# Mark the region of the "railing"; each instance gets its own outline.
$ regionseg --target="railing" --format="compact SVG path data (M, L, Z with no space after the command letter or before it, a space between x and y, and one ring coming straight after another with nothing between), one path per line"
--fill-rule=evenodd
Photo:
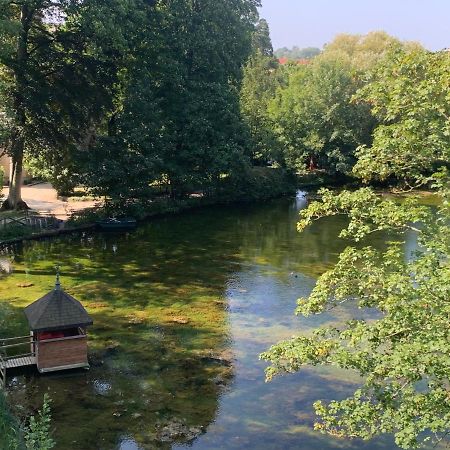
M27 339L31 339L31 336L29 335L25 336L16 337L8 338L0 338L0 347L2 347L6 341L7 342L18 340Z
M0 351L0 388L3 388L6 384L6 363Z
M6 379L7 361L9 361L17 358L32 357L36 354L32 351L26 353L10 355L7 354L7 350L10 349L20 347L25 345L29 346L37 342L29 335L25 336L10 338L0 338L0 388L4 388L6 384ZM21 342L15 342L17 341L23 341Z
M9 228L19 227L28 228L34 231L39 231L59 228L61 222L55 216L48 214L50 215L31 213L27 211L19 216L9 216L0 218L0 231L5 231Z
M0 338L0 355L2 352L4 353L2 357L4 361L20 357L30 356L34 356L34 352L32 351L25 354L19 355L16 354L12 355L7 355L7 350L27 345L31 345L36 343L32 336L28 335L29 336L25 336L10 338ZM21 342L14 342L16 341L23 341Z

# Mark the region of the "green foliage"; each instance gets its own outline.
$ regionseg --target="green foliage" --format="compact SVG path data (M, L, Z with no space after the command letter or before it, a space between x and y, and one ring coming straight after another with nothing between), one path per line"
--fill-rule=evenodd
M398 50L391 53L374 71L369 82L357 95L358 99L371 105L373 112L381 123L374 133L374 140L372 146L362 146L358 152L358 162L354 170L366 180L377 179L384 180L391 176L409 183L416 182L423 175L429 173L442 163L447 163L450 159L450 86L449 82L450 56L448 52L431 53L422 50L408 51Z
M17 450L22 449L21 445L20 434L20 427L18 421L12 416L10 412L5 398L2 390L0 388L0 448L3 450Z
M380 63L380 71L385 70L380 62L395 49L407 49L420 52L418 44L402 42L383 32L372 32L365 36L340 34L318 55L307 65L287 67L288 80L279 88L274 100L273 93L268 89L268 119L258 121L263 125L257 129L263 131L263 135L275 136L270 145L275 154L282 153L287 167L302 172L309 168L323 170L330 174L339 174L350 175L357 158L355 154L358 148L364 149L372 144L372 134L379 120L384 120L379 114L372 115L370 111L374 101L373 95L365 95L371 90L362 91L361 96L366 101L354 102L354 96L365 83L368 71ZM255 105L247 101L250 106L259 106L249 110L258 112L258 117L264 117L263 111L265 104ZM396 144L391 141L390 154ZM359 154L362 166L366 163ZM256 134L258 144L262 139ZM445 81L440 86L444 89Z
M257 52L264 56L269 57L273 57L273 48L270 36L270 32L268 22L264 19L260 19L256 25L253 33L252 40L252 47L254 52Z
M26 226L21 225L17 224L10 224L0 227L0 241L6 241L16 239L21 239L30 236L32 233L32 229Z
M378 230L395 230L398 241L392 242L386 251L380 252L371 247L349 247L341 254L335 267L320 277L309 298L300 298L297 313L308 316L350 304L368 312L367 320L353 320L335 327L317 329L313 336L300 336L274 346L261 356L272 364L267 373L268 380L277 374L296 371L305 365L329 365L357 371L364 379L363 385L350 398L328 404L317 402L314 407L320 419L315 428L339 436L370 438L381 433L394 433L398 445L403 448L416 448L422 439L441 438L450 430L450 399L448 382L450 374L450 340L448 299L450 295L450 269L448 258L450 249L449 194L448 186L441 188L442 203L435 215L427 207L419 206L411 199L399 204L381 199L368 189L344 193L337 196L324 190L321 203L315 203L301 214L300 231L314 220L328 215L343 214L350 216L349 225L340 235L357 241ZM402 233L412 229L418 234L420 247L410 260L404 258ZM421 221L420 230L410 223ZM374 310L379 312L378 316L368 313Z
M291 60L311 59L317 56L321 53L320 49L315 47L299 48L298 46L294 46L291 50L286 47L280 48L275 51L275 57L280 58L285 57Z
M122 203L129 198L143 198L151 196L153 181L165 182L171 195L181 197L197 189L211 190L222 173L226 174L247 163L248 136L241 119L239 105L239 89L242 76L242 67L251 52L251 40L258 2L251 0L227 1L197 0L171 1L167 0L158 3L137 33L140 37L131 51L135 58L130 59L123 72L121 93L116 100L116 108L104 133L98 135L90 153L80 153L79 160L83 162L84 182L98 195L108 195L113 202Z
M397 444L403 448L415 448L430 440L439 441L450 433L450 337L448 300L450 296L450 179L445 168L449 159L449 135L448 54L396 49L375 70L369 83L356 96L368 103L381 123L375 130L373 145L359 148L354 174L365 180L384 179L390 176L404 179L412 185L429 184L440 194L441 201L437 208L422 205L413 197L397 202L383 198L368 188L338 194L325 190L321 191L321 201L312 204L300 214L299 232L323 217L341 215L348 217L348 225L339 235L356 243L342 252L335 267L321 276L309 297L299 299L297 313L305 316L322 313L334 308L359 307L359 318L331 327L316 329L312 335L301 335L276 345L260 356L272 364L267 370L268 380L279 374L294 372L307 365L328 365L355 371L363 378L362 385L348 399L326 403L319 401L314 404L318 419L315 429L338 436L369 439L378 434L393 433ZM385 232L393 239L384 251L359 245L366 236L377 232ZM404 255L405 235L412 232L418 236L418 250L411 255ZM425 176L438 166L440 171L431 176Z
M251 158L255 164L267 164L268 161L275 161L283 165L283 156L279 150L279 145L274 130L273 124L268 113L268 106L270 102L275 96L277 89L283 84L284 78L284 72L273 57L265 56L257 51L249 60L244 69L244 76L241 89L240 98L241 110L243 118L249 130L251 138Z
M132 40L132 34L128 32L138 25L144 5L140 0L114 0L107 3L94 0L88 2L37 0L19 0L14 2L0 0L0 94L3 100L0 112L7 122L7 132L0 131L0 137L7 151L13 157L14 169L8 207L20 207L20 175L24 154L30 159L38 158L53 180L57 180L64 168L74 168L73 150L81 148L87 149L95 130L100 127L106 113L113 108L113 97L118 84L120 69L127 54L128 42Z
M287 167L303 173L308 167L322 169L330 173L349 174L355 161L354 152L359 145L369 143L374 121L367 105L356 105L351 103L352 97L360 86L360 81L355 77L348 66L337 60L324 60L319 57L307 66L300 66L291 70L287 86L279 89L276 98L270 103L269 113L274 124L275 131L283 151Z
M222 180L217 191L217 196L219 201L257 201L294 193L297 187L297 178L288 172L282 169L269 168L265 167L256 167L248 169L246 174L232 175Z
M411 42L403 42L383 31L374 31L366 35L344 34L338 34L330 43L326 45L320 57L326 60L339 60L357 72L366 72L375 67L393 48L402 48L411 50L422 48L419 43Z
M29 423L25 430L25 445L27 450L49 450L55 447L55 443L50 435L51 419L50 400L47 394L45 394L42 407L38 412L37 416L30 416Z
M407 229L414 231L418 231L417 227L408 223L429 222L433 219L429 208L417 204L417 198L411 197L406 199L400 204L393 200L387 200L378 195L371 188L362 188L355 192L344 191L337 195L332 191L325 189L319 190L322 199L321 203L314 203L306 210L302 212L297 228L301 232L315 220L325 216L343 215L349 218L349 227L341 232L340 237L354 239L357 243L370 233L389 230L400 231Z

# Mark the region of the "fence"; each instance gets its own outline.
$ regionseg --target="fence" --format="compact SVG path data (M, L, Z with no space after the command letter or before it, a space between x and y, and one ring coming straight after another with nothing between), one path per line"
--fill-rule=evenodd
M61 221L52 215L46 215L25 211L24 213L18 216L5 216L0 218L0 233L8 231L8 229L17 228L22 228L30 230L32 232L40 232L46 230L59 229Z

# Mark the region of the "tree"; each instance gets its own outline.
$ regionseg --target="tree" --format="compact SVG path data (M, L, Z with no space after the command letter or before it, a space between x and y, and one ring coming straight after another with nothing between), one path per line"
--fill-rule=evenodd
M273 57L273 48L270 36L270 32L268 22L264 19L260 19L257 23L254 30L252 38L252 44L253 52L258 52L262 55L266 57Z
M7 132L0 133L8 154L12 157L12 176L9 195L2 208L18 209L27 207L21 198L22 167L25 154L36 156L43 155L48 166L55 165L63 166L71 147L82 146L90 132L102 119L106 111L112 108L112 91L117 81L118 66L126 50L126 40L123 34L135 13L140 11L140 2L115 0L107 3L94 0L82 2L74 0L0 0L0 18L2 25L0 32L0 89L5 100L1 113L7 122Z
M370 143L374 122L368 106L363 104L356 105L351 103L351 99L361 85L360 81L354 77L350 67L337 60L322 60L319 56L309 66L300 66L292 69L286 86L279 89L275 99L269 104L269 114L274 124L275 131L282 146L287 167L299 171L304 171L308 168L319 168L331 173L349 174L355 161L354 152L358 146Z
M373 144L369 147L363 145L358 152L358 162L354 170L366 180L375 179L384 180L391 177L415 184L423 174L430 174L437 166L450 162L450 84L448 75L450 71L450 54L446 52L431 53L423 50L406 51L399 49L391 53L373 72L369 82L358 95L357 99L370 105L380 124L375 131Z
M321 276L309 297L300 299L297 312L306 316L349 305L367 312L366 320L357 319L332 327L316 329L312 336L299 336L276 345L261 356L272 364L267 371L268 380L277 374L299 371L304 365L329 365L355 371L363 377L362 385L350 398L325 404L319 401L314 404L319 419L314 428L337 436L369 439L377 434L394 433L397 444L403 448L417 448L423 441L444 439L450 430L450 337L448 300L450 296L450 179L444 167L429 178L441 199L437 210L420 204L414 196L399 202L384 199L369 188L337 195L327 190L320 191L323 199L310 205L301 215L298 225L299 232L323 216L346 215L350 221L340 236L362 244L366 236L383 230L396 238L384 251L361 245L348 247L340 256L335 267ZM383 111L392 126L402 127L412 115L414 126L405 134L393 133L394 146L398 146L401 161L406 155L413 170L407 172L411 182L424 183L422 168L428 170L436 161L436 155L426 146L416 145L421 140L431 138L436 132L435 128L422 129L430 117L438 117L448 106L448 94L429 97L434 101L425 101L423 90L428 85L428 95L442 91L436 82L444 71L446 60L441 54L411 52L377 70L389 76L377 79L362 90L360 96L373 103L375 112ZM392 159L385 156L376 139L372 147L364 147L359 154L360 159L355 170L360 170L362 178L368 179L393 172ZM407 230L418 235L418 250L411 255L405 255L403 247ZM422 83L414 77L406 82L406 78L417 71L430 83ZM375 157L369 169L364 168L369 161L367 154ZM450 149L449 135L445 132L442 138ZM416 150L405 155L402 148Z
M291 60L296 60L305 59L310 60L317 56L321 53L320 49L315 47L299 48L298 46L294 46L291 50L286 47L284 47L275 51L275 57L280 58L285 57Z
M277 89L284 84L285 72L273 56L269 28L266 21L261 20L257 25L253 37L252 43L253 51L244 68L243 79L240 94L240 105L243 118L249 130L251 138L251 157L254 164L266 165L268 161L276 161L282 165L283 161L268 112L268 105L275 96Z
M361 72L365 72L373 68L394 48L402 48L408 50L423 48L418 43L412 42L403 42L383 31L374 31L366 35L338 34L329 44L325 45L324 49L321 55L323 59L339 60L351 66L354 71Z
M86 174L87 184L97 190L103 185L107 195L122 196L121 202L144 195L153 181L164 180L172 196L182 196L195 190L213 191L220 177L249 164L246 156L248 141L239 108L239 91L242 78L242 68L250 53L258 2L251 0L222 1L202 0L166 0L157 3L152 16L140 30L141 39L135 50L135 57L127 67L117 112L114 116L114 123L105 134L97 137L97 144L90 153L85 155L88 159ZM113 167L112 160L118 163Z
M257 51L249 60L244 69L244 76L240 96L240 103L243 118L249 130L251 137L251 157L254 164L261 164L265 165L269 161L276 161L280 164L283 164L284 158L280 151L279 146L268 110L268 105L275 97L277 89L283 85L285 72L273 57L264 56Z
M257 10L258 2L251 0L222 1L199 0L173 3L169 22L168 37L180 29L184 30L176 44L170 46L170 54L179 67L179 79L164 84L166 97L163 113L167 121L167 144L160 155L164 165L163 173L167 174L173 193L181 193L193 188L212 189L221 176L246 164L245 155L248 142L239 109L239 91L242 78L242 68L251 53L251 41Z

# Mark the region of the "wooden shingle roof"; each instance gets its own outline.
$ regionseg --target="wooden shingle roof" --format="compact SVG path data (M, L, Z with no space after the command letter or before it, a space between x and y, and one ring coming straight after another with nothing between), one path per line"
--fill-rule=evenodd
M94 324L92 320L85 309L80 302L62 290L59 283L59 278L54 289L43 297L26 307L24 311L31 331L51 331L76 327L83 327Z

